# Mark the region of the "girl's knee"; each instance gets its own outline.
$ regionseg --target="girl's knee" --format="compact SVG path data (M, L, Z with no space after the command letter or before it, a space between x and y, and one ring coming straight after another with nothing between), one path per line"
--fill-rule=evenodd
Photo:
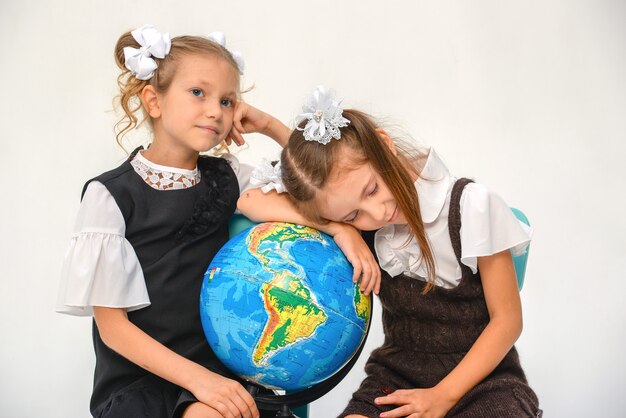
M200 402L196 402L189 405L184 411L181 418L222 418L222 415L213 409L206 405Z

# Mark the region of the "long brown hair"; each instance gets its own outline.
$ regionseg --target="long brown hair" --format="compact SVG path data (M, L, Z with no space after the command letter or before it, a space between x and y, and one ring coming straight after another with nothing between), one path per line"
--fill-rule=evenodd
M179 36L171 39L171 51L162 59L154 58L158 66L150 80L140 80L133 76L131 72L125 66L124 47L130 47L139 48L140 46L130 32L126 32L117 41L114 52L115 61L121 72L116 80L121 93L116 98L125 113L115 126L117 143L123 148L121 141L122 137L129 131L149 119L143 109L140 99L140 94L145 86L151 85L160 93L166 93L178 68L178 63L182 57L193 55L212 56L224 60L232 66L238 87L240 82L238 66L230 52L219 44L206 38L195 36ZM141 120L136 116L139 112Z
M424 294L433 288L435 279L435 264L433 255L424 230L417 193L412 176L418 173L408 154L400 149L396 155L382 140L372 117L358 110L346 109L342 115L351 122L345 127L341 128L341 140L332 140L324 145L314 141L305 140L302 131L295 129L281 155L282 173L282 180L290 196L304 216L318 223L327 221L320 218L315 196L337 170L337 164L341 147L348 147L352 152L354 165L369 163L380 175L394 197L401 211L405 216L411 231L417 242L428 273Z

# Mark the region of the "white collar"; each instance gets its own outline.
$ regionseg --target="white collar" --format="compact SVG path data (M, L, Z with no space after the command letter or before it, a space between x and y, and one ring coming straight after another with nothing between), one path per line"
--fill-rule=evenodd
M418 178L414 184L417 190L422 220L425 223L431 223L436 220L444 206L452 179L448 169L432 147L430 148L427 160Z
M180 168L165 166L157 164L149 160L143 156L142 151L138 151L135 157L136 159L154 170L162 172L173 173L177 173L186 176L191 177L195 177L198 172L197 166L192 170Z
M381 268L386 271L393 277L401 273L409 272L413 275L424 278L428 275L420 257L415 256L420 252L418 246L407 225L387 224L375 233L375 249ZM433 149L430 147L427 159L418 179L414 182L417 192L422 220L425 225L436 221L446 203L449 189L453 180L447 168ZM407 241L410 248L407 252Z

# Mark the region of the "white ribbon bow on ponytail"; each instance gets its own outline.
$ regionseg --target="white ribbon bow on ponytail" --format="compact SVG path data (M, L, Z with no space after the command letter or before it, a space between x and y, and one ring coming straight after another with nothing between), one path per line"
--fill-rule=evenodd
M169 33L162 34L155 29L152 25L145 25L131 32L134 39L142 46L138 49L133 47L124 47L125 65L138 80L147 80L151 78L158 66L156 62L152 57L162 59L170 52L171 44Z
M209 40L217 43L229 51L231 55L236 63L240 74L243 74L245 67L245 62L240 52L231 50L226 47L226 42L224 33L220 32L213 32L206 36Z
M303 112L296 117L296 126L306 120L307 122L303 128L295 128L303 132L304 139L308 141L315 141L324 145L330 142L332 138L339 140L341 136L340 128L348 125L350 121L343 117L342 101L337 98L334 91L326 89L324 86L317 86L313 93L308 97L302 108Z

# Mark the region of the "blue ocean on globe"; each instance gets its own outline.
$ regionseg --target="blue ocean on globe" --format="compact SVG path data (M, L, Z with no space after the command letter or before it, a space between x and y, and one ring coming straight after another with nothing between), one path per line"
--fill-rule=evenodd
M370 298L364 295L352 281L352 267L338 247L330 237L314 229L286 223L263 223L243 231L231 239L216 255L205 273L200 300L200 312L205 335L214 352L229 369L243 378L269 388L296 391L309 387L330 377L349 361L365 337L371 313Z

